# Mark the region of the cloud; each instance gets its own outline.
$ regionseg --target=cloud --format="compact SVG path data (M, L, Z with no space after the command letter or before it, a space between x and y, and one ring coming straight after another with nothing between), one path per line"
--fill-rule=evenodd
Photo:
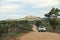
M4 0L0 1L0 19L3 18L1 19L8 18L18 18L23 17L27 15L35 15L39 16L43 17L44 16L44 12L45 13L51 9L51 7L55 7L59 8L58 7L60 8L60 0ZM56 6L56 5L57 5L58 6ZM20 14L21 13L23 14ZM41 15L42 15L43 16L41 16Z
M20 0L2 0L0 3L0 12L13 12L18 11L18 10L23 8L23 5L14 3L10 3L15 1L16 1L16 2Z
M1 4L0 7L0 12L11 12L18 11L18 9L21 10L24 6L28 5L32 5L32 8L38 8L43 7L52 6L59 5L60 4L58 0L2 0L2 2L0 4ZM20 3L16 4L14 3L14 4L10 2L19 2ZM21 1L23 3L25 4L20 4Z
M18 2L22 1L27 2L32 2L37 0L2 0L5 2Z
M53 6L60 5L60 1L56 0L37 0L39 1L35 1L35 3L32 8L38 8L42 7Z
M19 10L17 9L24 7L22 5L14 4L6 4L4 5L0 5L0 12L11 12Z

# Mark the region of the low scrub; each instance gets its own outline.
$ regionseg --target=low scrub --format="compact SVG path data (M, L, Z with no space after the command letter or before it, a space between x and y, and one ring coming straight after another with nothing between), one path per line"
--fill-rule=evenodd
M6 38L8 37L6 36L10 37L9 36L11 37L18 34L19 33L26 33L32 31L32 25L29 24L28 21L0 21L0 39L3 38L7 37Z

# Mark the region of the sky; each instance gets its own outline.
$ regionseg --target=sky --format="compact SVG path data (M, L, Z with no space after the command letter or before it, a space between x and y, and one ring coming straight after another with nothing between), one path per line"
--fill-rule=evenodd
M0 0L0 20L11 19L9 18L15 19L22 18L28 15L32 15L41 17L42 18L45 16L43 15L47 13L54 7L55 8L59 8L60 10L60 0Z

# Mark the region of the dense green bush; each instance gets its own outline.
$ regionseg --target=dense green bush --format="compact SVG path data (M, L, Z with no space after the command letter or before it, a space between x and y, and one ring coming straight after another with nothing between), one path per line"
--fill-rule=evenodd
M6 33L20 33L32 31L32 25L30 25L30 23L26 20L22 20L24 21L0 21L0 33L1 37L0 35L1 38L3 34Z

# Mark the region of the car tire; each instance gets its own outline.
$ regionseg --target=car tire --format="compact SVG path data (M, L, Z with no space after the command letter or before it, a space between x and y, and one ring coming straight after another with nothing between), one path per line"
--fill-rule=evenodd
M44 32L46 32L45 30Z
M40 32L40 30L37 31Z

